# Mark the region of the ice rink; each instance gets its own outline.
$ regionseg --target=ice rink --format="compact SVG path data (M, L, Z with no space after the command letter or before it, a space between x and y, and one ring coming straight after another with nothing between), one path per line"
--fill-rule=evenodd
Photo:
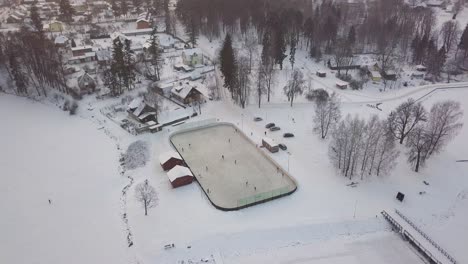
M171 138L171 142L181 155L199 182L212 203L222 209L230 210L250 205L289 193L296 189L296 184L286 172L266 155L259 147L261 143L257 146L234 126L229 124L217 124L211 126L198 128L175 133Z

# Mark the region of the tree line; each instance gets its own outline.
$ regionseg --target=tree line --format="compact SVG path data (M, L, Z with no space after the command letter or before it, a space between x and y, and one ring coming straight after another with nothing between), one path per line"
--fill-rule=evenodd
M30 13L31 25L23 25L18 31L0 34L0 64L8 74L9 78L14 84L13 89L16 94L26 96L33 95L35 93L39 96L46 96L49 89L55 89L68 95L71 91L67 86L64 76L63 60L62 55L55 46L54 42L46 37L41 19L39 15L37 7L33 5ZM31 86L35 90L31 91Z
M384 119L380 119L376 114L366 120L357 116L346 115L345 119L341 120L340 104L337 95L333 95L317 100L313 122L315 131L323 140L330 135L329 155L331 163L343 176L348 178L359 177L379 176L388 174L395 165L400 152L397 147L397 142L404 146L408 161L416 173L433 155L439 153L449 141L458 133L462 126L461 120L463 112L459 103L449 100L435 103L428 113L421 103L410 99L402 103Z

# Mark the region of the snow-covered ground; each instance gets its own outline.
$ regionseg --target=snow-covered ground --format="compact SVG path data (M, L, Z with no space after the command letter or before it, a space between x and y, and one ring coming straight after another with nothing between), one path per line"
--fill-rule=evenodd
M0 230L2 234L0 241L0 263L130 263L123 224L121 217L120 199L122 187L126 184L126 179L121 176L116 165L118 154L115 143L105 134L89 121L78 117L70 117L66 112L21 98L0 94L0 118L3 122L0 133L0 166L1 170L0 205Z
M282 128L280 132L267 132L267 136L287 145L290 155L283 151L269 155L298 181L298 190L290 196L236 212L222 212L213 207L197 183L173 190L167 177L159 165L157 157L171 148L168 136L175 130L171 126L156 134L130 135L100 112L122 103L119 98L100 101L88 96L81 101L78 116L70 116L54 107L7 95L0 94L0 119L3 123L0 133L0 163L2 170L2 183L0 195L0 210L5 216L0 219L2 233L0 263L156 263L199 262L203 259L213 263L416 263L419 258L411 248L391 231L380 215L381 210L397 208L413 219L418 225L461 263L468 262L465 246L468 241L468 192L467 163L455 161L468 159L468 128L464 128L440 155L434 156L420 173L414 173L407 164L403 146L398 165L390 176L365 179L355 187L346 186L350 181L337 175L328 159L328 144L312 133L313 104L300 96L291 109L282 89L291 73L290 64L285 59L285 69L277 73L271 102L257 108L253 94L250 105L243 110L231 103L227 94L222 92L223 101L210 101L202 106L202 114L193 121L213 118L236 124L255 142L260 142L265 132L265 123L273 122ZM335 87L336 79L334 72L306 57L306 52L298 49L296 67L303 71L310 88L322 88L340 95L343 114L358 114L364 118L376 113L383 119L399 104L408 98L420 99L428 109L437 100L450 99L460 101L464 109L468 109L468 88L432 90L436 87L463 86L467 84L451 84L410 87L400 86L381 92L378 85L370 84L360 91L342 90ZM129 171L121 171L119 156L128 144L141 139L152 147L150 160L144 167ZM143 210L134 197L134 186L147 179L156 189L159 196L158 206L149 210L149 216L144 216ZM221 41L210 42L205 38L199 38L200 49L211 58L215 58ZM161 118L176 115L176 108L165 106ZM399 190L407 195L403 204L397 202L394 197ZM314 74L318 70L327 71L327 78L319 78ZM294 132L295 138L283 139L283 132ZM367 105L381 102L380 111ZM173 243L176 248L165 250L164 245ZM255 116L263 117L263 122L253 122ZM168 66L166 78L175 73ZM123 111L118 115L119 120L126 117ZM464 123L468 125L468 115L464 115ZM129 240L134 244L128 247Z
M467 192L468 188L467 163L455 162L468 158L466 143L468 129L464 128L440 155L433 157L420 173L412 172L402 152L398 165L390 176L366 179L355 188L347 186L350 181L337 175L330 165L327 155L327 144L312 133L313 104L302 102L292 108L286 103L276 102L259 107L252 105L243 110L226 101L210 102L203 106L201 116L194 119L218 118L244 127L244 132L256 141L263 136L266 122L274 122L282 128L281 133L267 132L269 136L287 145L290 153L290 172L298 182L299 189L290 196L238 211L222 212L212 206L196 183L173 190L157 159L159 154L170 149L169 134L174 131L170 127L157 134L130 135L99 112L101 108L113 104L116 100L98 101L90 97L83 100L77 116L70 116L54 107L7 95L0 95L0 115L5 124L0 132L2 183L0 195L0 209L3 213L0 224L2 230L0 263L110 263L171 263L206 260L212 263L327 263L395 263L395 255L401 258L397 263L415 263L419 258L409 246L389 230L389 226L380 215L380 210L398 208L413 220L461 263L468 261L468 255L465 250L468 234ZM427 89L410 88L400 94L385 96L381 111L368 107L365 102L343 102L343 112L368 116L374 113L384 117L409 94L416 99L428 93ZM120 174L119 153L137 139L150 143L152 154L147 166ZM146 179L157 189L160 203L146 216L134 197L134 186ZM462 100L468 96L468 89L437 90L422 99L426 107L441 99ZM270 156L284 168L288 166L288 153L281 151ZM398 203L394 197L398 190L406 194L405 203ZM294 132L295 138L283 139L281 135L285 132ZM175 248L166 251L163 246L174 242ZM128 230L131 234L132 247L127 247ZM253 122L254 116L262 116L264 122ZM128 192L122 197L122 191L129 183ZM468 102L460 101L466 110ZM429 181L429 186L423 185L422 180ZM128 224L122 218L126 212Z

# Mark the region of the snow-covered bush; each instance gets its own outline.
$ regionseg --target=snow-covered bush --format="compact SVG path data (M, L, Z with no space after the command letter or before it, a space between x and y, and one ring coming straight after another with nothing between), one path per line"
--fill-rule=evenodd
M149 148L147 142L139 140L134 142L129 145L126 152L123 156L123 165L126 170L130 170L138 168L144 166L149 159Z
M72 101L74 102L70 103L69 111L70 115L75 115L76 113L76 111L78 107L78 103L76 101Z
M309 101L324 102L328 100L329 96L328 92L326 90L319 88L321 89L317 89L311 90L306 93L306 97Z

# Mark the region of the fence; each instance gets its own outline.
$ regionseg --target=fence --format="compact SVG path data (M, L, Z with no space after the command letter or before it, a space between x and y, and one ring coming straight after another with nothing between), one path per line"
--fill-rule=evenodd
M244 207L247 205L254 204L263 201L273 199L273 198L282 196L290 192L291 190L290 186L285 186L271 191L260 193L253 195L252 196L239 199L237 203L239 208L240 207Z
M209 118L211 119L206 119L198 121L188 122L177 126L177 131L185 130L189 131L195 128L199 128L211 125L216 123L218 119L214 118Z
M442 248L435 242L425 233L421 230L409 219L399 211L397 210L394 211L411 226L427 240L438 250L445 256L453 263L456 264L456 262L454 258L450 255Z

